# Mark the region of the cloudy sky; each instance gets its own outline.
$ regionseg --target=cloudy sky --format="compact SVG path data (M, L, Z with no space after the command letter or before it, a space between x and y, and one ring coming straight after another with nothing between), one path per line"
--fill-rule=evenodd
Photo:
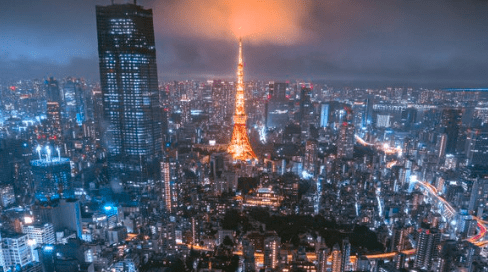
M211 0L139 0L138 4L153 9L159 74L161 80L200 78L225 78L234 76L237 50L236 36L244 36L245 72L248 79L304 80L338 82L354 85L403 85L445 87L488 87L488 1L484 0ZM111 0L0 0L0 79L41 78L51 75L61 77L70 75L98 80L98 59L96 29L95 5L109 5ZM115 0L117 4L126 0Z

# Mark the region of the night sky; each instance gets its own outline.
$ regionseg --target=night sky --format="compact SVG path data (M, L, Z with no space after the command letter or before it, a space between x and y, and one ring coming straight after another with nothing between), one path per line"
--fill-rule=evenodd
M185 0L139 0L138 4L154 10L154 18L159 77L163 80L235 78L237 47L236 36L242 34L244 38L245 73L247 79L326 81L360 86L403 85L434 87L488 87L488 1L476 0L304 0L250 0L246 1L216 0L197 1ZM0 0L0 79L13 79L74 76L99 81L95 5L110 5L110 0ZM117 4L125 0L115 0Z

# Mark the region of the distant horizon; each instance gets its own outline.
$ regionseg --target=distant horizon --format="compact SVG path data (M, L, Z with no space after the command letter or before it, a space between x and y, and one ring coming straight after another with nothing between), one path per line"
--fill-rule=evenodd
M302 78L312 81L330 81L342 84L364 87L409 85L429 88L466 87L475 88L488 86L488 16L488 1L385 1L376 2L356 1L311 1L298 6L294 1L272 2L249 0L237 3L220 0L211 2L182 0L183 1L146 0L136 3L144 8L153 10L158 71L159 78L165 80L178 80L211 76L222 77L235 75L237 35L244 36L245 79L267 79ZM8 80L51 76L62 77L71 75L96 81L99 77L95 9L96 5L109 5L110 1L94 0L68 2L59 0L43 1L13 1L1 0L0 21L3 27L3 37L0 41L0 78ZM209 15L220 20L208 20Z
M390 82L390 84L385 81L364 81L315 79L306 79L262 78L245 78L245 82L258 81L266 82L270 81L279 82L288 82L291 84L298 82L309 82L335 88L348 88L371 89L402 88L409 88L433 90L442 90L451 91L456 90L479 91L483 92L488 90L488 84L480 85L466 85L464 86L459 83L449 84L450 83L439 84L429 83L431 84L411 83L396 83ZM23 78L3 78L0 75L0 84L14 83L20 80L45 80L52 77L58 80L62 80L71 77L84 79L90 83L95 84L100 82L99 78L94 79L76 75L67 75L59 76L52 74L47 74L49 75ZM159 84L163 84L175 81L181 82L186 81L195 81L222 80L230 82L235 81L235 77L220 75L204 77L206 76L184 77L175 78L163 77L158 77Z

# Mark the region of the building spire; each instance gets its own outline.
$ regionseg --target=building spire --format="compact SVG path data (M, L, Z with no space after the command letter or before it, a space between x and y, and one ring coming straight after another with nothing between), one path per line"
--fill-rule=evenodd
M244 68L242 53L242 38L239 38L239 50L238 59L237 74L236 95L235 100L234 127L231 142L228 148L228 153L232 154L232 155L235 160L247 160L256 159L256 156L250 144L249 139L247 133L246 123L247 117L245 110L244 85L244 72L243 68Z

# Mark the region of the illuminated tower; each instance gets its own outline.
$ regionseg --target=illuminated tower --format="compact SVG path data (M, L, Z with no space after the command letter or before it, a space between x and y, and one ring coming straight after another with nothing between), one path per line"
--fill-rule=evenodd
M234 160L240 160L244 161L247 160L256 159L256 156L250 144L249 139L247 135L246 124L247 116L245 112L244 87L243 77L244 77L243 67L242 50L242 39L239 42L239 58L237 76L238 80L237 82L235 111L234 116L234 126L231 141L227 151L233 156Z

